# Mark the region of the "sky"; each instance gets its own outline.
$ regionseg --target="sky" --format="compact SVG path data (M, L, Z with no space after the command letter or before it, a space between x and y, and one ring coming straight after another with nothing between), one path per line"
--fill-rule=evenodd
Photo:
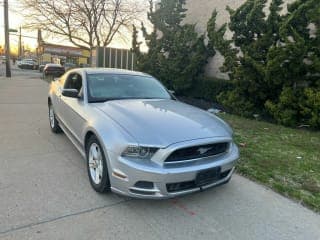
M9 4L9 28L18 30L20 26L23 26L24 22L23 18L16 9L19 8L20 4L19 0L8 0ZM29 36L33 38L22 37L22 41L25 47L30 48L28 49L33 49L37 47L37 32L28 30L22 28L22 35ZM4 44L4 15L3 0L0 0L0 45L3 46ZM44 41L56 44L67 45L72 46L71 43L61 38L46 38L45 34L43 34ZM115 39L117 40L110 44L111 47L131 47L131 40L125 42L120 39ZM18 36L14 35L18 33L10 33L10 45L12 50L17 50L18 42ZM131 37L131 33L130 34Z
M23 20L22 16L15 10L20 6L20 4L18 0L9 0L9 28L12 29L19 29L19 27L23 25ZM24 29L22 29L22 35L30 36L35 38L29 38L23 37L22 40L25 46L27 46L31 48L35 48L37 46L37 42L36 38L38 33L34 32L27 31ZM3 0L0 0L0 45L4 45L4 17ZM11 33L10 36L10 44L12 48L16 47L18 44L18 36L13 35L18 33Z

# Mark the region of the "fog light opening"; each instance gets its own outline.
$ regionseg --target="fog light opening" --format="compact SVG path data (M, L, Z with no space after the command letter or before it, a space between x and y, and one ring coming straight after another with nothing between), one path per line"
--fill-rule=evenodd
M145 189L152 189L154 188L154 184L153 182L145 181L139 181L135 183L134 186L135 187Z

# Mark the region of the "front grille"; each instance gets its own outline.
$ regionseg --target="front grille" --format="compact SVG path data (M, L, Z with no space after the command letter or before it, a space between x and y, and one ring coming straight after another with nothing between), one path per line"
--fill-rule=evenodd
M222 142L220 143L215 143L203 145L195 146L191 147L183 148L176 150L168 156L168 157L165 161L166 163L183 161L200 158L208 157L220 154L226 152L228 149L229 143L227 142Z
M231 170L227 170L227 171L220 173L218 177L216 178L211 179L211 181L207 181L206 184L200 186L197 182L196 180L182 182L170 183L166 184L167 192L171 193L176 192L193 189L199 187L211 184L227 177L229 174Z
M177 183L172 183L166 184L167 190L167 192L172 193L172 192L176 192L186 190L192 189L197 187L195 181L193 180L194 181L189 181Z

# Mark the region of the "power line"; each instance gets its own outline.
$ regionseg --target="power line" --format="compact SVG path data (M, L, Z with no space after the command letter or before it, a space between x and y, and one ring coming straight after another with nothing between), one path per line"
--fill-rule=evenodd
M12 33L9 35L20 36L28 38L37 39L37 37L30 36L18 34Z

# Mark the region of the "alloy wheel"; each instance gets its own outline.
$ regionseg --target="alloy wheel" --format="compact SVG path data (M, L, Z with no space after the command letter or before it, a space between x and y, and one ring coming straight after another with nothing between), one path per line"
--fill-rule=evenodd
M99 184L100 184L102 179L103 173L103 159L102 155L101 150L98 144L94 143L92 143L89 149L89 166L90 176L93 182L98 185Z

